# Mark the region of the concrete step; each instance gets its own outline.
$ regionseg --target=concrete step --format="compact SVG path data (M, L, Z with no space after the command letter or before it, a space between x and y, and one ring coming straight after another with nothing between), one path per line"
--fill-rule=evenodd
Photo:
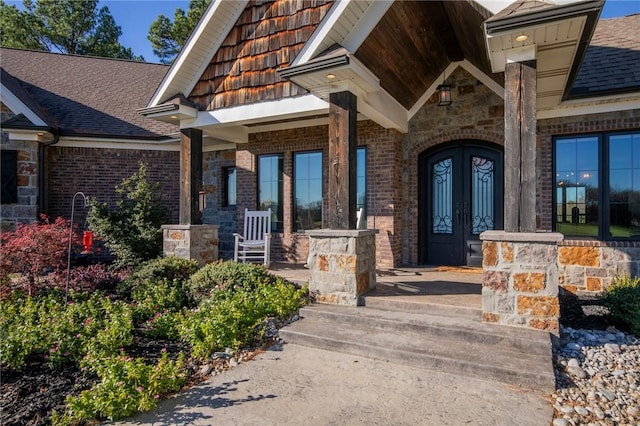
M494 380L501 382L550 392L554 389L555 381L551 360L551 343L548 334L506 327L489 327L479 322L474 325L469 321L403 312L393 312L367 307L348 307L328 305L312 305L301 310L302 319L280 330L280 337L288 343L340 352L476 378ZM523 337L519 338L516 332L523 332ZM503 336L498 332L504 328Z
M405 312L451 317L476 321L480 321L482 317L482 309L464 306L440 304L421 301L414 301L407 299L393 297L363 296L364 306L384 310L396 312L400 311Z

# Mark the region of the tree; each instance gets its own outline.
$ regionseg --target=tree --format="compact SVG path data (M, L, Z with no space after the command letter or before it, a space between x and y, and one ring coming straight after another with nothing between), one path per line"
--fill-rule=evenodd
M15 6L9 6L0 0L0 25L3 30L0 36L1 46L51 51L57 51L63 53L107 57L143 61L142 57L134 55L131 49L121 45L118 39L122 34L121 28L116 24L106 5L98 10L98 0L35 0L23 0L24 10L20 10Z
M94 230L98 236L116 257L115 265L119 267L134 266L157 257L162 253L162 234L161 225L167 222L167 212L161 205L162 196L160 192L159 183L150 183L147 177L148 164L140 163L139 170L130 177L123 179L121 183L115 187L119 197L114 208L110 208L106 203L101 203L94 199L90 199L91 209L88 218L90 229Z
M171 62L176 56L184 45L208 6L211 0L190 0L189 4L189 8L187 12L180 8L175 10L173 23L169 18L162 14L153 22L149 30L148 38L152 45L154 54L157 55L162 63L167 64Z

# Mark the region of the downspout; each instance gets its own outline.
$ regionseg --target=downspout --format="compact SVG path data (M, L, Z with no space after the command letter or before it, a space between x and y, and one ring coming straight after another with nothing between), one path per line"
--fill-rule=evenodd
M44 213L45 195L45 148L53 145L57 144L60 138L59 131L53 128L48 131L54 136L52 140L48 142L40 143L38 155L38 203L37 201L38 209L38 218Z

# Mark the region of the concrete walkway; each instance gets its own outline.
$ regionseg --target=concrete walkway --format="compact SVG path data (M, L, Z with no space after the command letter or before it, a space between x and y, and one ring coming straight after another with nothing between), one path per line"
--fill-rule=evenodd
M547 396L497 383L469 378L288 344L270 350L168 400L161 402L158 408L152 412L140 414L119 425L515 425L550 425L552 418L552 409L545 399Z

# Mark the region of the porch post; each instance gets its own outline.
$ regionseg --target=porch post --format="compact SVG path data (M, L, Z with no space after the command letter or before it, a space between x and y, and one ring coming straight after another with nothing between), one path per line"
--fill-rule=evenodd
M536 60L507 63L505 69L505 162L504 229L508 232L536 232L536 104L537 100L536 73Z
M203 172L202 163L203 159L202 142L202 130L198 129L189 128L185 129L181 129L180 173L180 199L179 222L181 225L202 224L202 215L199 210L198 201L198 194L202 187L202 180Z
M329 201L328 210L328 221L330 229L356 229L356 157L357 135L357 98L352 92L344 91L330 94L329 125L329 151L328 194Z

